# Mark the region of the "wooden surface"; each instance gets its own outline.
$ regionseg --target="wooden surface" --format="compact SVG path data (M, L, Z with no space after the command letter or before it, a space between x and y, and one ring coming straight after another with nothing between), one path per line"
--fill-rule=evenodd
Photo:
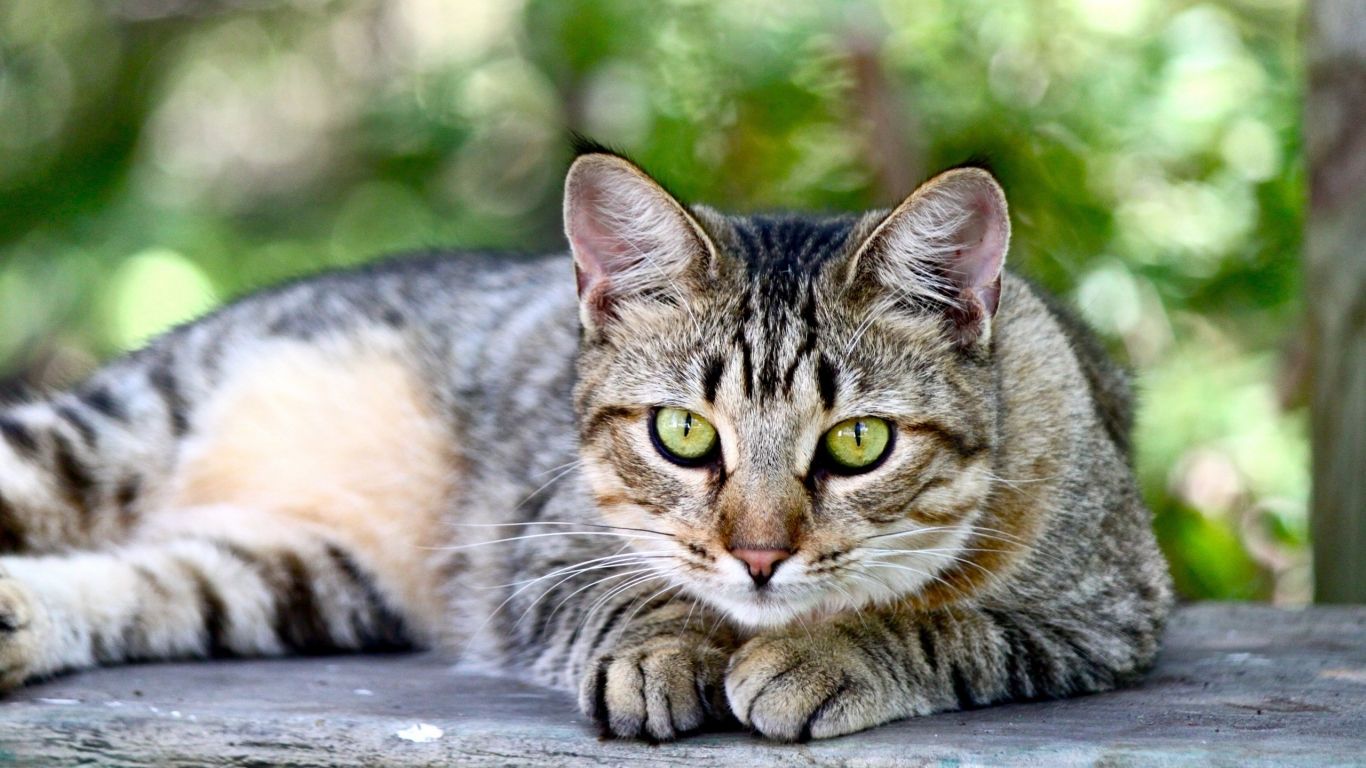
M547 766L653 764L701 766L840 765L1182 765L1221 766L1366 765L1366 607L1326 607L1289 611L1249 605L1203 605L1182 609L1173 620L1158 666L1141 685L1127 690L1064 701L1011 705L905 721L844 738L801 745L772 745L744 732L703 735L660 747L598 740L564 695L500 679L457 673L436 655L353 657L151 665L100 670L21 690L0 704L0 764L145 766L234 765L500 765L522 763ZM402 739L435 734L431 729L410 730L423 723L441 730L441 736L425 742Z
M1342 603L1366 603L1366 458L1366 104L1366 3L1361 0L1315 0L1308 9L1309 90L1305 116L1306 151L1310 174L1310 201L1306 231L1305 281L1311 348L1313 478L1312 531L1316 601Z

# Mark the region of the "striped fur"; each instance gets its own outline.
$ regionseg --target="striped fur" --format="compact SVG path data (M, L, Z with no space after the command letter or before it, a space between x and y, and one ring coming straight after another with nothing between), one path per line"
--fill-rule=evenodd
M929 183L896 210L849 217L733 216L681 205L627 160L592 150L572 168L565 203L575 273L568 258L436 253L313 278L253 296L170 333L68 392L0 409L0 686L99 664L149 659L389 650L443 644L533 680L579 692L581 708L610 735L662 740L731 718L777 740L832 736L915 714L1100 690L1131 680L1152 659L1171 591L1128 466L1129 395L1122 377L1086 332L1033 287L1000 269L1008 233L1003 196L985 172L957 171ZM887 459L865 475L836 475L812 459L823 431L844 418L880 415L896 428ZM723 450L712 464L686 468L663 459L649 439L649 415L661 405L695 410L716 425ZM794 554L758 587L730 548L787 548Z

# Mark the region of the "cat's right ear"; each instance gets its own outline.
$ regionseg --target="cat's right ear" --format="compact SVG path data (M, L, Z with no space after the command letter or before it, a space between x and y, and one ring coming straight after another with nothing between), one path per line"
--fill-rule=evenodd
M566 234L573 254L582 320L586 328L593 331L612 321L623 304L636 300L653 300L679 292L689 270L714 256L714 246L698 223L678 201L635 165L622 158L604 152L579 156L570 168L565 182L564 215Z
M996 179L984 169L968 167L947 171L922 184L899 206L884 217L851 258L846 277L851 284L863 277L870 278L894 298L893 307L907 302L915 306L927 306L943 315L954 339L964 348L987 343L1001 293L1002 273L1010 239L1010 223L1005 195Z

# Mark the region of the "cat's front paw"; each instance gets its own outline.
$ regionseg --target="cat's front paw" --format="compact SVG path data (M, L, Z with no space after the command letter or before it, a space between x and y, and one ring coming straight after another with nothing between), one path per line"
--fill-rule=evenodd
M35 627L36 607L31 595L17 580L8 577L0 569L0 693L20 686L32 674L38 651L38 641Z
M874 669L866 653L850 637L826 627L812 627L812 631L756 637L743 646L731 659L725 685L730 709L739 720L770 739L794 741L839 736L868 728L898 718L894 693L889 690L884 673Z
M635 645L615 648L592 663L583 678L580 693L580 708L601 727L605 736L666 741L698 728L708 721L727 718L722 684L727 658L722 650L694 639L664 636L650 639Z

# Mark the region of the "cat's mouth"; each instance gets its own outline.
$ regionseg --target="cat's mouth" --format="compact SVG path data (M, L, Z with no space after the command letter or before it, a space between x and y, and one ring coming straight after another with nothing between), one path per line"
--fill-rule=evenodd
M709 589L699 590L698 597L718 608L739 625L755 629L766 629L784 626L809 613L812 606L810 601L802 599L800 594L783 594L791 591L776 589L767 586L760 588L721 590Z
M951 553L928 553L922 550L874 557L856 558L837 567L822 563L814 567L808 558L799 555L779 566L771 579L756 583L746 574L713 571L711 576L687 585L693 596L723 612L738 625L756 630L778 628L801 622L812 622L862 609L916 592L935 578L943 565L956 559Z
M695 583L687 586L694 596L720 610L739 625L754 629L769 629L781 627L813 615L836 612L839 608L833 604L839 600L839 593L824 588L805 579L787 581L776 578L763 584L726 582Z

